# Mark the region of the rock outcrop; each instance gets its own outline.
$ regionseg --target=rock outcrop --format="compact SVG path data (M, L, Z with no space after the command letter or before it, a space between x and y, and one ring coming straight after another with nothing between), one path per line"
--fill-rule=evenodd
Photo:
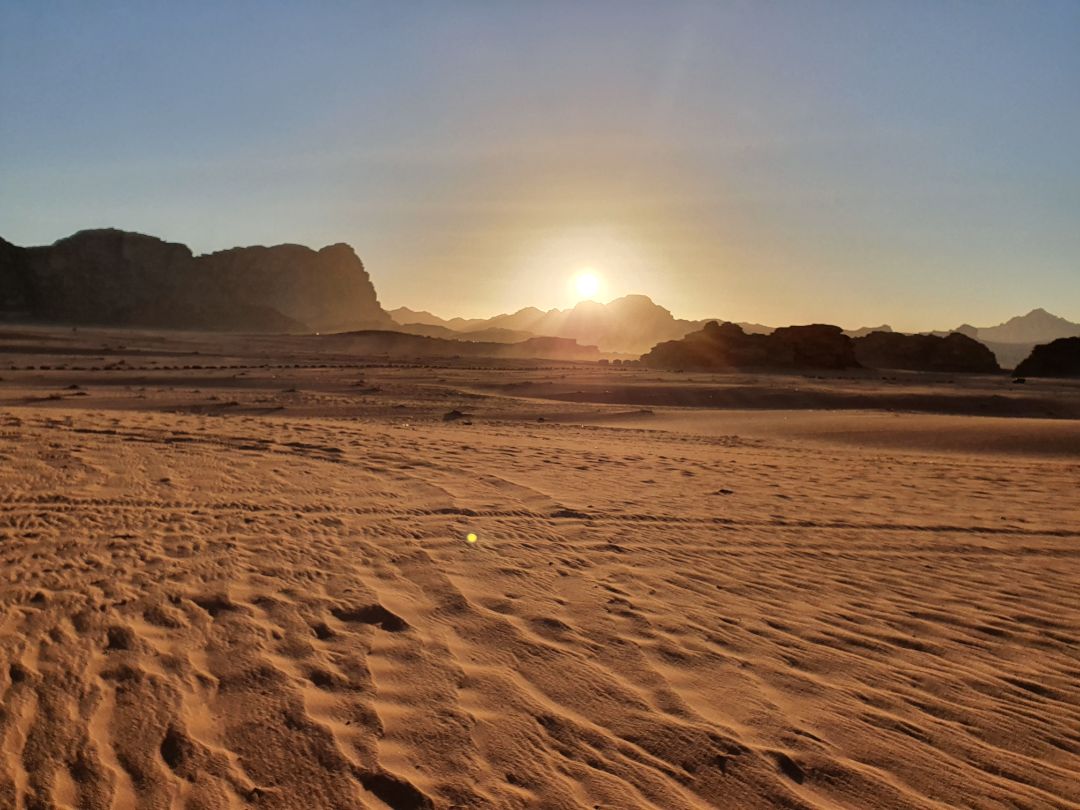
M379 306L373 285L360 260L348 245L338 244L315 251L299 245L238 248L197 257L185 246L138 233L108 229L83 231L45 247L20 248L5 242L0 245L0 317L69 324L263 332L329 331L390 326L390 318Z
M921 334L906 334L876 331L854 340L855 355L861 365L871 368L950 372L995 373L1001 370L993 352L986 346L975 339L959 333L952 333L945 337Z
M0 238L0 318L18 317L32 310L35 306L28 259L25 249L16 246Z
M274 309L307 325L311 330L327 332L392 327L392 321L379 305L374 287L361 261L349 245L339 243L315 251L304 246L288 244L271 247L254 247L236 248L198 257L199 268L225 287L225 294L234 298L242 297L249 304Z
M660 343L640 359L643 365L659 368L694 370L759 369L799 369L803 368L838 369L858 367L852 341L839 327L830 325L793 326L776 329L770 334L748 334L737 324L709 322L701 330L688 334L682 339Z
M1049 343L1036 346L1029 357L1019 364L1014 371L1015 376L1048 377L1080 377L1080 337L1070 337L1055 340Z

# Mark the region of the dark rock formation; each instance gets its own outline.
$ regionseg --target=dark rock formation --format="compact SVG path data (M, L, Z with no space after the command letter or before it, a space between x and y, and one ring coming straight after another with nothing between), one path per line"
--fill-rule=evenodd
M46 247L21 248L0 241L0 318L72 324L264 332L330 331L390 325L390 319L378 304L373 286L360 260L347 245L335 245L316 251L297 245L239 248L195 258L186 246L140 234L107 229L83 231Z
M1017 366L1014 373L1019 377L1080 377L1080 336L1056 339L1050 343L1036 346L1029 357Z
M360 328L383 328L392 326L392 321L379 305L374 287L362 263L349 245L338 243L316 251L303 246L286 244L273 247L236 248L199 257L200 269L224 286L226 293L256 306L272 308L307 325L314 331L342 331Z
M28 315L33 320L75 324L180 326L192 321L195 328L202 327L191 296L185 294L184 282L194 271L193 256L186 246L143 235L115 230L81 231L50 246L25 249L22 254L32 305ZM1 268L0 275L8 275L7 268Z
M709 322L700 330L687 335L682 339L660 343L640 359L643 365L660 368L704 370L722 370L734 368L775 368L784 369L817 368L838 369L858 367L851 340L839 327L828 325L793 326L776 329L770 334L748 334L736 324Z
M34 293L30 275L30 271L27 252L22 248L16 246L0 238L0 318L19 317L32 310L37 305L33 298Z
M874 332L854 340L855 355L861 365L872 368L951 372L994 373L1001 370L992 351L980 342L960 333L952 333L945 337L938 337L933 335Z
M816 325L780 327L765 337L770 347L770 354L776 363L782 366L838 369L859 367L858 361L854 354L851 341L838 326L815 324Z

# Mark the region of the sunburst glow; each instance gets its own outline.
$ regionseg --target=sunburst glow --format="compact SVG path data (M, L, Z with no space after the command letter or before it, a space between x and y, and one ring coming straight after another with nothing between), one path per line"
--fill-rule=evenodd
M573 283L574 290L581 299L590 299L596 296L600 291L602 284L600 276L591 268L583 268L574 276Z

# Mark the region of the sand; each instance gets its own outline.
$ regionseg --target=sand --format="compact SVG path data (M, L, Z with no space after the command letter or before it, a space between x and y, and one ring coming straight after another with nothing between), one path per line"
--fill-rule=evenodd
M858 375L830 380L781 377L676 378L649 372L537 363L486 367L323 355L309 341L29 329L0 335L0 808L766 808L1080 807L1080 419L1031 417L1033 408L1075 409L1080 388L1064 383ZM671 407L672 394L693 401L699 388L742 390L735 408ZM1020 399L1013 416L979 416L979 401ZM847 399L835 408L815 408L821 391ZM913 412L896 409L896 394L918 398ZM808 387L819 393L800 401L780 392Z

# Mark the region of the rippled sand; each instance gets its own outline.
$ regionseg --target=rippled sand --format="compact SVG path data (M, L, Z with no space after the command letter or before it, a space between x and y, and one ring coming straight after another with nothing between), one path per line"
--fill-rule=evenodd
M858 411L631 409L586 395L614 370L435 368L314 355L305 347L214 340L194 348L187 338L33 335L7 339L0 367L0 807L145 808L303 808L1080 807L1080 455L1073 452L1080 422ZM574 403L508 390L514 375L558 381L584 374ZM649 386L642 371L618 378ZM791 389L784 378L757 384Z

